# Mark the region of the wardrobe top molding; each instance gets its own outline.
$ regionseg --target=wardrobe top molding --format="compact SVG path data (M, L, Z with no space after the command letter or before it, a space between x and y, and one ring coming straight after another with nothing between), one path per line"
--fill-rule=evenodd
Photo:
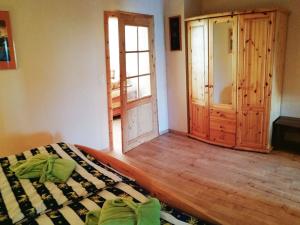
M186 18L185 20L186 22L191 21L203 19L213 18L229 16L240 15L244 14L261 13L274 12L276 11L281 12L288 15L290 14L290 11L287 10L282 8L258 8L260 9L242 10L237 10L225 12L214 13L206 14L194 17Z

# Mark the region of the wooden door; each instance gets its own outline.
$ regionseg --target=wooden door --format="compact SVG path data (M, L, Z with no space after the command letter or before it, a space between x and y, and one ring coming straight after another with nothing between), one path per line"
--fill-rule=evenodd
M238 106L237 139L237 147L256 149L265 149L267 145L268 128L269 118L269 110L271 90L271 80L272 74L271 70L272 62L273 47L275 20L274 21L275 14L270 12L271 13L262 13L248 14L239 16L239 66L238 89Z
M189 93L189 132L191 136L197 137L203 139L209 139L209 123L208 88L208 20L202 20L192 21L188 23L188 71Z
M237 59L237 16L229 17L209 18L209 95L210 117L210 140L215 143L232 147L236 145L236 81Z
M153 31L153 17L146 15L126 13L119 13L119 20L120 48L120 67L121 89L121 94L122 114L121 118L122 124L122 132L123 152L126 152L142 143L150 140L158 136L157 102L156 91L154 42Z

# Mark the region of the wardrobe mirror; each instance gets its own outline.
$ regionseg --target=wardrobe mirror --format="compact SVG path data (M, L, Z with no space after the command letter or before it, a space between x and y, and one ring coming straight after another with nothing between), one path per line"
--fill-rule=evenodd
M223 22L217 22L213 23L213 84L213 104L227 104L232 105L233 77L233 21L225 21Z

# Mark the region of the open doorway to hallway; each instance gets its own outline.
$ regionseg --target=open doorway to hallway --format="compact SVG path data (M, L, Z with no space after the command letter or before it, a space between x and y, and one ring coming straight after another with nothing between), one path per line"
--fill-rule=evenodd
M109 75L110 73L109 81L107 81L111 84L107 87L110 88L110 95L111 111L110 116L112 113L112 121L110 125L111 132L112 136L112 148L116 153L121 154L122 152L122 138L121 115L121 108L120 85L120 77L119 42L119 33L118 18L112 15L107 18L108 20L108 28L107 32L108 37L109 59Z

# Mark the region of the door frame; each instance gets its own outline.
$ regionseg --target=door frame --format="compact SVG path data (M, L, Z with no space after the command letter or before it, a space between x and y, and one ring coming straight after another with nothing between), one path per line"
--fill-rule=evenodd
M106 72L107 101L108 109L108 115L109 137L109 151L114 151L113 136L113 114L112 101L111 84L110 65L109 42L109 26L108 21L109 17L115 17L120 18L121 14L125 14L133 16L135 15L153 19L151 20L151 25L152 23L151 30L153 36L153 40L149 40L150 50L151 55L152 53L152 58L150 68L150 73L152 74L151 79L151 83L153 82L155 88L151 85L151 91L152 95L155 99L155 105L156 103L155 111L153 116L156 117L156 123L154 126L158 137L159 131L158 127L159 127L157 102L156 71L156 62L155 58L156 55L154 41L155 34L154 31L154 19L153 15L150 15L117 10L115 11L104 11L104 30L105 50ZM123 145L124 145L124 137L123 133L124 129L124 118L122 118L126 109L124 105L124 101L122 97L122 93L121 74L120 75L120 100L121 104L120 107L122 138L122 153L125 153ZM121 54L119 54L120 60L120 73L121 71L121 63L122 59L121 58ZM118 39L120 40L121 34ZM121 51L121 45L120 48Z

